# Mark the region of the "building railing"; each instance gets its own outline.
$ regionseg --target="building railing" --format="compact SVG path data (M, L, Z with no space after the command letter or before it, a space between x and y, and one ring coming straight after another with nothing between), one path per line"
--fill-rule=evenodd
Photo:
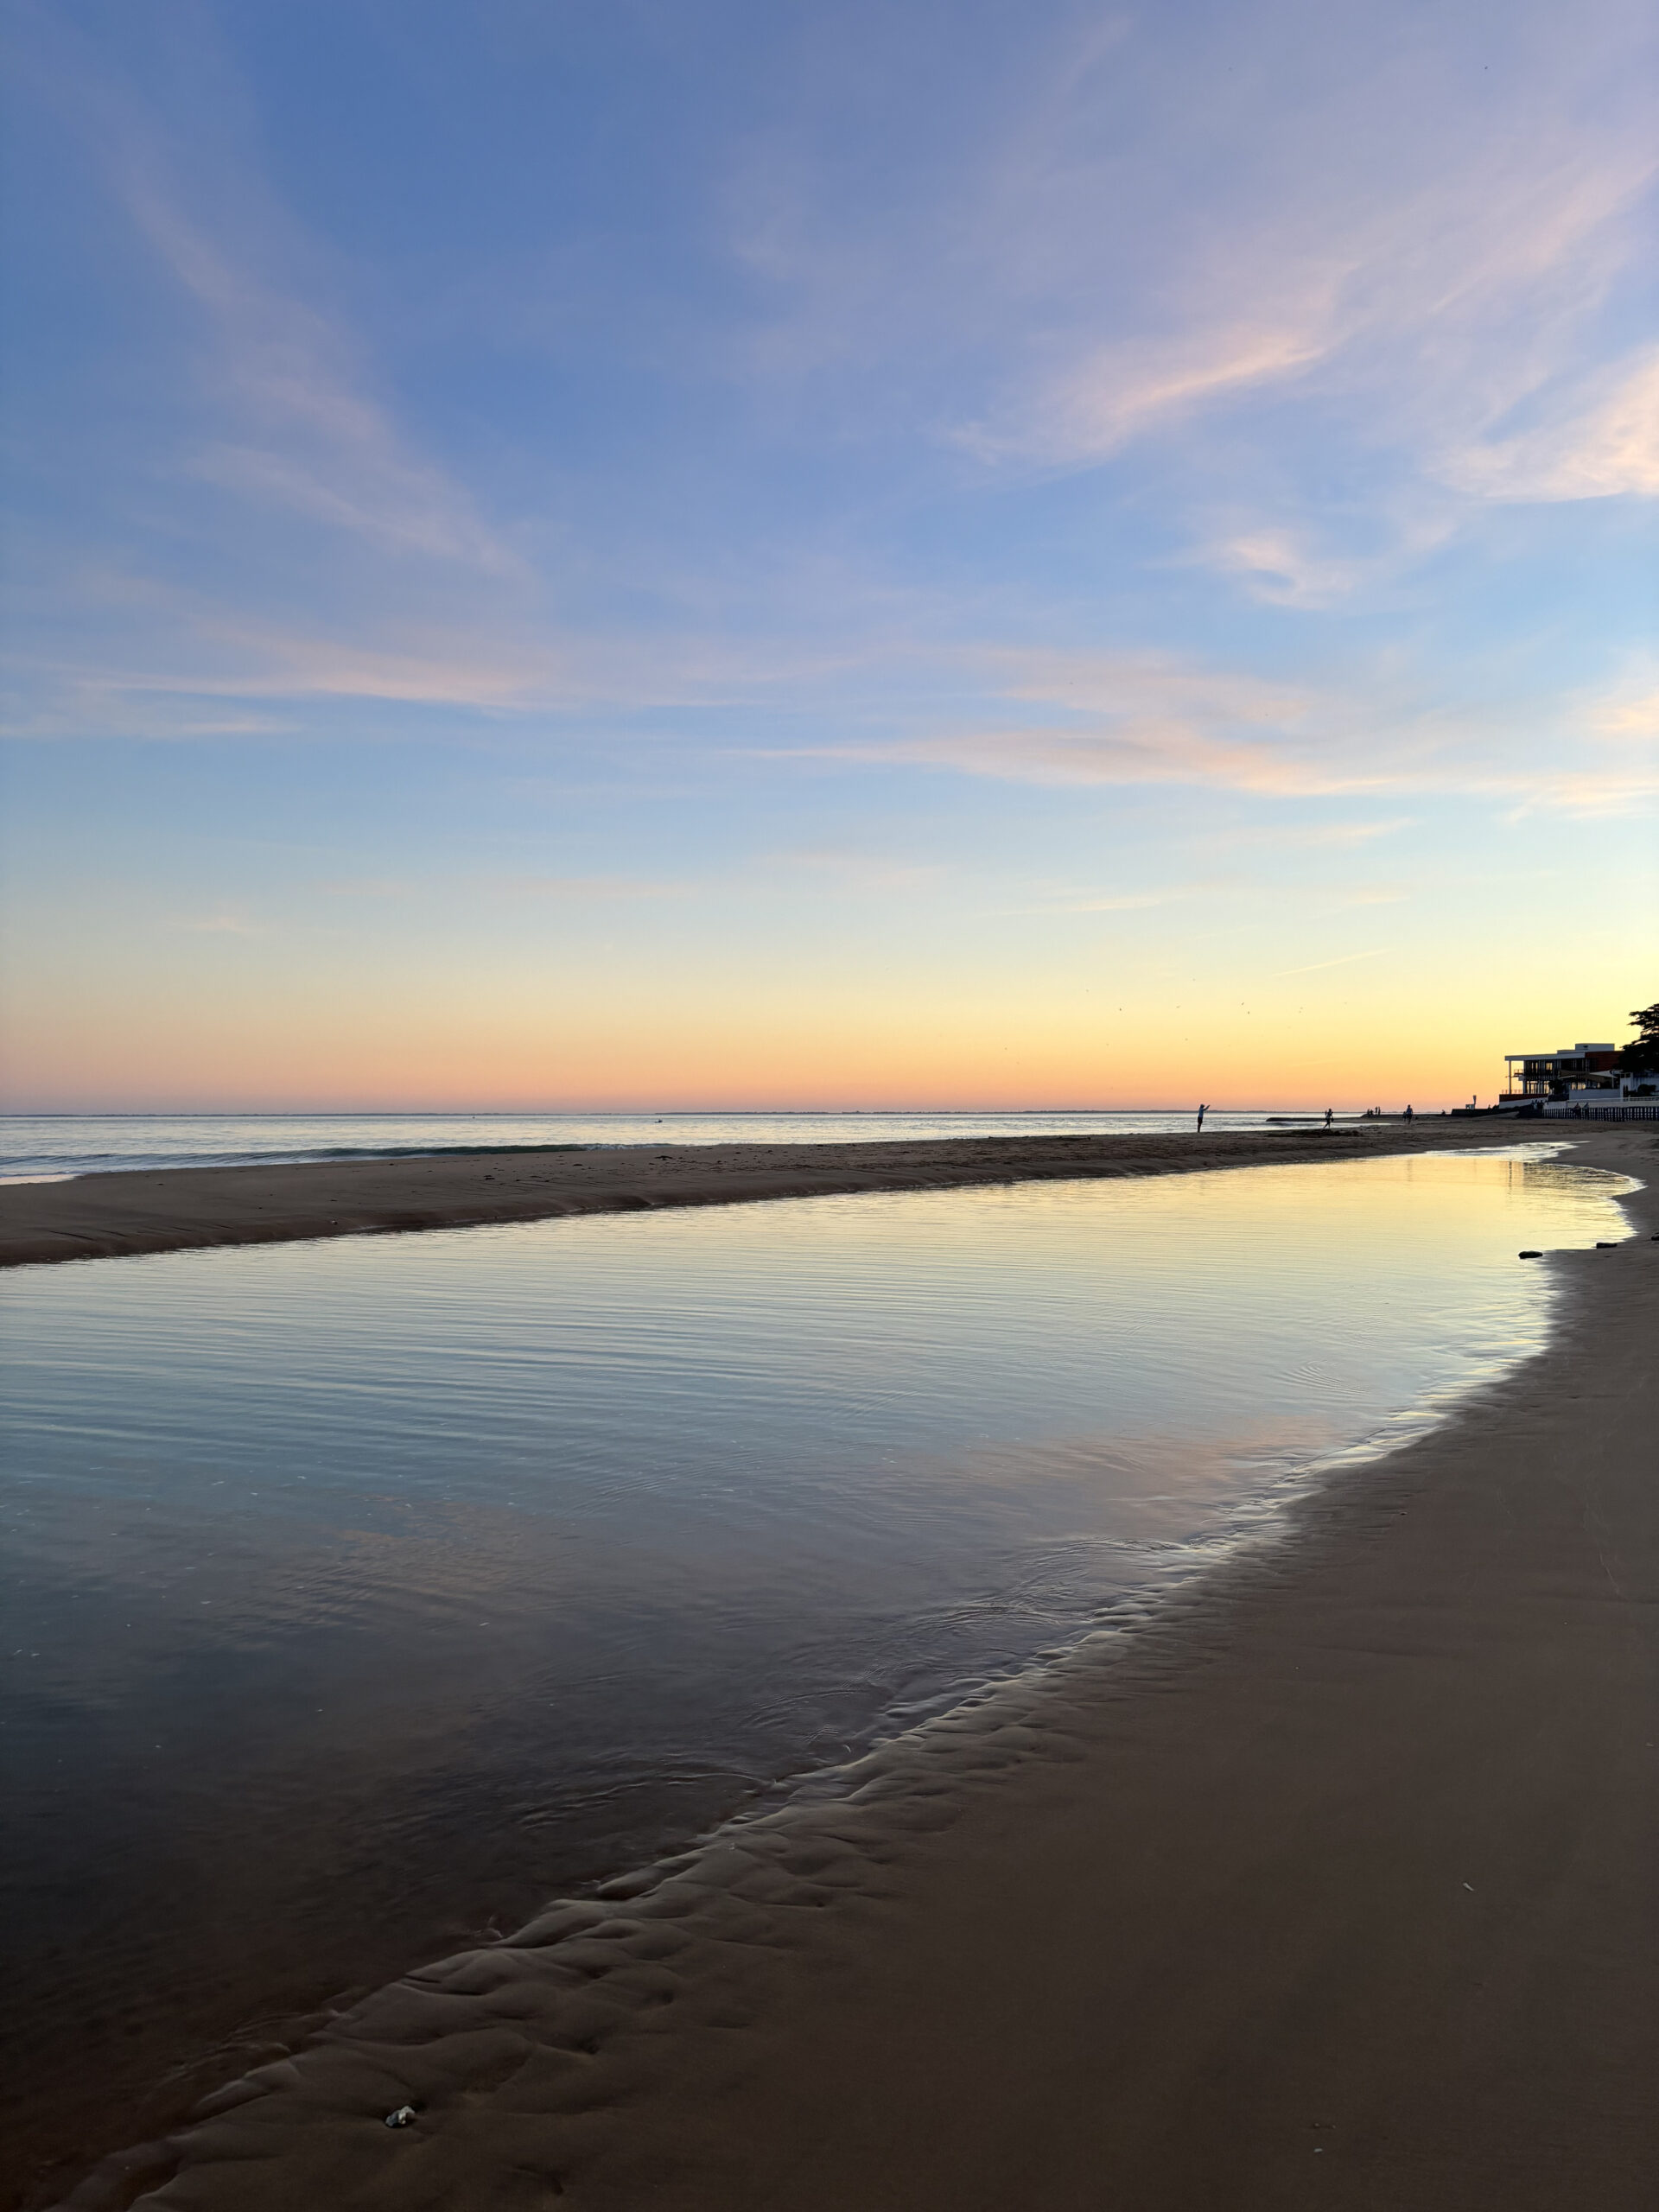
M1543 1113L1546 1117L1610 1121L1659 1121L1659 1100L1644 1102L1627 1102L1604 1106L1570 1105L1564 1102L1549 1102L1543 1106Z

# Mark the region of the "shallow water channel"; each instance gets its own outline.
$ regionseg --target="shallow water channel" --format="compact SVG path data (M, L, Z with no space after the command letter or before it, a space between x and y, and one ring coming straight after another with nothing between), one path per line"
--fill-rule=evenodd
M1535 1348L1548 1325L1548 1280L1516 1252L1624 1236L1617 1179L1551 1157L1548 1147L1147 1179L798 1201L23 1268L0 1282L5 1357L4 1981L10 2035L5 2187L41 2202L86 2159L175 2119L198 2090L290 2039L327 2000L516 1922L550 1896L681 1842L778 1777L822 1764L1106 1620L1130 1622L1173 1582L1264 1531L1295 1489L1408 1438L1460 1392Z

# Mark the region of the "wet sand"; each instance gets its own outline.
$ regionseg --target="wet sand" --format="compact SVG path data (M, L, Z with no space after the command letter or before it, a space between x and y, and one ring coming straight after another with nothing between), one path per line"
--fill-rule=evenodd
M0 1266L242 1244L811 1195L958 1187L1002 1182L1147 1174L1510 1142L1557 1132L1535 1121L1434 1118L1333 1129L1143 1136L1045 1136L787 1145L765 1144L442 1154L389 1160L102 1173L59 1182L0 1186Z
M224 2090L183 2135L105 2166L69 2202L195 2212L482 2212L544 2206L673 2212L1281 2212L1306 2205L1363 2212L1636 2212L1659 2169L1659 1486L1653 1478L1659 1205L1645 1190L1626 1202L1642 1235L1617 1249L1554 1256L1560 1318L1548 1350L1405 1452L1332 1483L1299 1510L1290 1536L1240 1559L1128 1636L1103 1638L858 1761L837 1788L725 1829L709 1847L539 1917L512 1940L412 1974L337 2019L316 2043ZM1651 1178L1659 1145L1641 1128L1574 1134L1574 1160Z

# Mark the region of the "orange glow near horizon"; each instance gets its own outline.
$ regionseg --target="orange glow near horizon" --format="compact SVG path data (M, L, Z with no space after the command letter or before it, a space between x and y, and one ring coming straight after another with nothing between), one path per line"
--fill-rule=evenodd
M769 993L741 1007L716 990L696 1001L634 990L527 1007L510 991L467 1003L385 991L372 1005L326 988L148 1007L104 995L92 1020L41 1006L12 1026L28 1035L30 1081L10 1086L11 1111L835 1109L995 1110L1168 1107L1194 1102L1265 1109L1442 1107L1493 1100L1505 1086L1504 1053L1594 1036L1624 1041L1629 1025L1607 1003L1636 1002L1634 968L1623 992L1599 991L1587 1010L1568 991L1544 1008L1522 999L1494 1007L1341 999L1336 988L1299 1012L1136 1004L1103 1013L1086 997L934 993L920 1014L890 995L822 989L798 1001Z
M612 9L492 8L488 36L454 36L441 10L334 8L321 47L281 5L78 3L13 10L21 67L8 147L23 184L0 232L11 318L8 505L16 540L0 814L1 1103L15 1110L476 1110L1445 1107L1502 1093L1505 1053L1629 1034L1628 1012L1659 993L1659 676L1645 584L1659 459L1645 323L1653 131L1646 20L1630 3L1504 10L1345 8L1090 9L937 7Z

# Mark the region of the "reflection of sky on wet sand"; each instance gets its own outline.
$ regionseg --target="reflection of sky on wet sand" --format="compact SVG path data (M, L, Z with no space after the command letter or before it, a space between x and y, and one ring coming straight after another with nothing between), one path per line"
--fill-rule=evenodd
M834 1757L874 1726L1049 1646L1211 1556L1296 1470L1381 1440L1538 1338L1548 1293L1516 1251L1623 1233L1611 1180L1542 1160L1460 1155L1118 1182L836 1199L116 1262L19 1273L5 1286L7 1342L18 1370L6 1460L15 1652L4 1715L16 1807L6 1865L22 1946L11 1978L49 2053L85 2005L140 2030L117 2065L168 2063L256 2008L282 2010L376 1975L719 1814L749 1783Z

